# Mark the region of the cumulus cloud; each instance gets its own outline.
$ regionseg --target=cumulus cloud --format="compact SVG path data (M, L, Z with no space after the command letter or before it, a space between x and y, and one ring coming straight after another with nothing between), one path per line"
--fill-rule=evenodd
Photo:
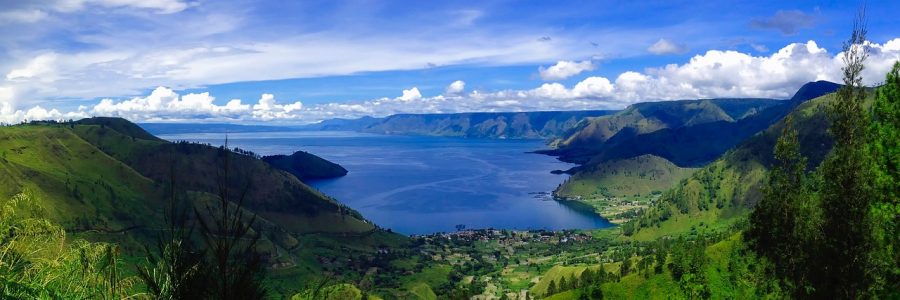
M571 61L559 61L554 65L547 68L541 67L539 69L540 77L544 80L552 81L553 80L562 80L579 74L586 71L590 71L595 69L593 62L589 60L579 62Z
M815 17L798 10L780 10L775 13L775 15L767 18L760 18L752 20L750 24L752 27L760 29L776 30L786 35L792 35L797 33L800 29L811 28L815 23Z
M619 109L631 104L644 101L731 97L789 98L803 83L818 80L840 81L841 75L841 53L830 53L812 41L788 45L767 56L757 56L736 51L711 50L693 57L688 62L646 69L641 72L633 71L623 72L613 79L599 76L592 76L570 86L559 83L544 83L533 89L488 91L473 90L466 93L463 81L452 82L442 95L425 96L415 87L403 90L400 97L345 102L305 105L298 101L287 104L279 103L273 94L263 94L255 104L243 104L240 99L233 99L222 105L216 104L215 98L207 93L195 93L180 95L169 88L161 87L154 90L147 96L118 101L105 98L92 107L84 107L68 113L36 106L26 110L16 110L12 102L15 98L14 90L0 86L0 122L12 123L27 119L31 120L40 118L65 119L91 115L124 117L136 121L182 120L201 121L274 121L290 123L309 123L335 117L348 118L367 116L383 116L399 113L444 113L486 111L521 111L599 109ZM894 62L900 60L900 37L882 44L868 43L871 50L863 75L866 84L880 83Z
M250 105L242 104L240 100L235 99L230 101L225 105L215 105L215 98L207 93L192 93L181 96L169 88L163 87L158 87L145 97L138 97L118 102L112 99L103 99L89 111L91 115L123 117L134 120L154 120L173 119L177 120L196 119L200 120L207 119L239 119L252 111ZM272 111L275 107L273 102Z
M416 86L412 88L407 90L403 90L402 92L402 96L396 98L402 101L409 101L418 100L422 98L422 95Z
M445 94L450 95L457 95L461 93L465 90L465 82L460 80L456 80L449 85L448 86L445 91Z
M252 114L254 118L266 121L276 119L293 119L297 118L296 112L300 111L303 107L303 103L299 101L286 105L278 104L273 94L262 94L257 104L253 106ZM240 100L232 100L232 102L237 101L235 106L240 106Z
M650 46L647 50L652 53L657 55L680 54L688 51L688 48L684 45L675 43L667 39L661 38L659 40Z

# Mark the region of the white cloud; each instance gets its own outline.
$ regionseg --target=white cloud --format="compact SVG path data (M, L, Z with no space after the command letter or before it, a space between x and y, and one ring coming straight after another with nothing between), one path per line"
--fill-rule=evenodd
M590 71L595 69L594 64L589 60L579 62L571 61L559 61L554 65L548 68L540 67L539 72L541 78L548 81L557 80L562 80L586 71Z
M589 77L576 84L572 90L574 98L601 98L613 96L614 87L609 80L603 77Z
M680 54L688 51L687 47L683 45L675 43L667 39L661 38L647 49L651 53L658 55L676 54Z
M126 7L142 9L150 9L163 14L176 13L184 10L190 6L188 3L178 0L60 0L55 3L54 8L59 11L64 12L71 12L81 10L88 6L93 5L109 8L115 8Z
M398 97L397 99L404 101L409 101L418 100L422 98L422 95L416 86L412 88L407 90L403 90L402 92L402 96Z
M462 93L465 89L465 82L460 80L456 80L449 85L448 86L445 91L445 94L450 95L456 95Z
M0 23L34 23L45 19L48 15L47 13L41 10L37 9L18 9L20 10L15 10L0 12Z
M728 97L788 98L804 83L817 80L839 81L841 76L841 53L832 54L812 41L791 44L767 56L760 56L734 51L712 50L693 57L684 64L672 64L639 72L629 71L621 73L614 80L594 75L568 87L560 83L544 83L534 89L465 92L463 81L451 83L443 95L425 96L415 87L403 91L400 97L347 102L306 105L298 101L290 104L279 104L273 94L262 94L255 105L243 104L240 99L232 99L224 105L215 105L215 98L206 92L180 95L169 88L161 87L154 90L149 95L120 101L104 99L94 106L67 113L36 106L24 111L15 109L14 102L19 95L16 90L8 86L0 87L0 122L10 123L43 117L65 119L89 115L118 116L137 121L161 120L224 121L275 121L293 123L308 123L335 117L349 118L365 116L383 116L399 113L442 113L484 111L520 111L598 109L619 109L633 103L644 101ZM900 38L881 44L869 44L871 51L863 75L866 84L881 82L893 63L900 59Z
M6 75L7 80L18 80L29 79L37 77L42 77L42 80L47 81L51 81L55 79L54 72L55 74L55 66L58 55L55 53L48 53L37 56L22 68L12 70L8 73Z
M295 113L303 108L303 103L299 101L286 105L278 104L273 94L262 94L257 104L253 106L252 114L254 118L261 120L288 119L295 119L298 117ZM233 103L236 100L232 100Z

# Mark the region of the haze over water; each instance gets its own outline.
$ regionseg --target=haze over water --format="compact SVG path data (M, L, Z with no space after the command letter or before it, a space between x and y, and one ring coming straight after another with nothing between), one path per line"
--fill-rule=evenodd
M549 173L556 169L568 169L574 165L561 162L550 156L526 153L545 146L540 140L499 140L438 137L376 135L350 132L229 133L229 146L250 150L262 155L289 154L301 149L339 164L349 171L348 175L339 178L307 182L312 186L361 212L363 216L382 227L406 234L420 234L455 231L458 224L471 228L521 229L578 229L599 228L612 226L608 221L589 211L574 208L549 199L549 193L568 176ZM165 134L160 137L171 141L184 140L221 145L224 139L223 134Z

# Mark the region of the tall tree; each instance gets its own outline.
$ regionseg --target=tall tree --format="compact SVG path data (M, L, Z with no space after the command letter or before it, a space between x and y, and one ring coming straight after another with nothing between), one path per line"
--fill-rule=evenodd
M854 23L850 38L844 43L842 58L845 65L842 70L844 85L837 93L837 99L827 107L826 112L831 122L830 131L835 142L833 149L820 168L824 180L822 188L823 230L825 245L821 252L821 262L825 268L820 274L825 277L817 292L831 297L847 299L862 297L870 282L867 272L869 261L868 253L872 248L869 212L872 195L867 154L865 150L866 138L867 116L863 109L866 92L861 75L867 57L865 11L861 9Z
M900 221L900 62L896 62L886 77L884 85L877 89L876 97L872 110L872 121L868 129L869 137L868 152L873 156L872 174L875 191L870 213L872 224L873 252L870 258L872 263L868 269L871 282L870 293L875 294L887 294L881 298L900 298L900 248L900 235L897 234Z
M746 234L747 239L753 250L771 261L775 275L780 279L781 284L797 296L803 295L809 286L808 275L812 273L808 254L818 245L818 212L814 193L806 176L807 159L801 155L798 133L794 127L793 118L789 116L786 120L781 135L777 141L774 151L775 163L768 173L768 183L762 190L763 196L750 216L750 225Z
M205 213L201 213L199 209L195 209L195 214L200 226L202 238L209 258L208 267L212 277L209 283L211 288L214 292L213 297L217 299L261 299L265 297L266 291L263 285L263 272L261 258L257 250L257 244L260 234L252 229L257 216L247 214L243 207L249 187L245 187L237 192L232 191L229 185L231 151L227 149L227 138L226 145L219 149L222 168L218 175L218 198L206 205Z

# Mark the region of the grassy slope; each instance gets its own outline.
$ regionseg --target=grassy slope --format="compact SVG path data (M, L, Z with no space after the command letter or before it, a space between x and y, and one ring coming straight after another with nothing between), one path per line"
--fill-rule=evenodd
M711 299L748 299L757 297L754 285L750 284L735 286L731 276L738 274L748 277L746 266L735 263L735 257L742 255L741 249L743 245L739 235L735 235L727 239L706 247L704 252L706 263L703 272L708 281ZM634 273L624 277L619 282L610 282L603 285L604 297L612 299L688 299L679 288L679 283L674 280L670 271L666 268L663 273L646 275ZM739 259L747 259L745 256Z
M591 148L608 140L621 133L631 135L642 134L656 131L661 129L695 125L719 121L732 122L746 115L751 111L759 110L777 103L773 100L745 100L738 102L732 99L714 99L712 100L692 100L651 102L635 104L614 115L594 118L583 121L577 128L562 138L558 145L561 148Z
M701 167L720 157L725 152L755 134L766 129L789 113L798 105L806 101L835 91L840 85L821 81L804 84L790 100L784 101L760 99L724 99L654 102L636 104L612 116L596 118L583 122L551 145L557 149L541 152L559 156L562 160L581 164L592 165L612 160L625 159L647 154L662 157L682 167Z
M553 267L542 275L540 280L533 286L529 289L529 293L533 295L545 295L549 286L551 281L555 282L557 286L564 277L567 281L571 278L579 278L581 274L588 268L584 266L560 266L558 265Z
M568 179L554 191L554 195L559 198L572 200L583 203L605 218L617 224L625 222L660 197L661 192L672 188L677 183L691 175L697 169L691 168L681 168L663 158L650 155L644 155L635 158L616 160L580 167L578 172Z
M696 169L679 167L665 159L651 155L645 155L634 158L610 161L582 168L559 187L556 191L559 196L570 197L579 197L583 199L617 197L627 197L637 195L648 195L654 192L660 192L669 189L676 183L690 175Z
M363 219L359 214L300 182L295 176L274 168L261 160L249 156L233 154L231 160L230 186L235 187L232 191L231 199L238 199L243 187L247 187L246 206L267 219L292 232L366 232L375 228ZM169 182L174 167L176 179L184 189L214 194L218 192L217 180L221 162L221 149L197 144L171 143L156 139L135 125L121 119L104 120L103 126L97 125L95 119L84 119L73 129L83 139L95 145L106 153L126 163L145 176L157 182Z
M131 128L132 123L112 120L116 122L85 123L66 125L38 124L0 127L0 196L7 197L22 191L32 193L51 220L60 224L71 234L91 240L117 242L122 246L127 260L137 262L139 258L130 256L142 253L141 245L150 244L156 229L162 226L161 211L165 205L161 193L169 179L170 162L173 153L178 162L177 179L193 191L195 205L207 202L215 196L208 180L215 177L218 149L200 145L181 145L168 143ZM369 253L380 247L400 247L407 242L403 237L377 230L354 212L303 184L293 176L251 157L235 155L233 162L237 175L259 185L251 193L255 198L251 208L261 214L254 229L264 232L260 245L263 253L272 253L270 262L285 264L272 271L270 287L275 294L291 294L301 286L297 283L313 279L324 271L317 261L317 257L341 257Z
M765 170L772 162L772 149L784 125L784 119L774 124L766 130L748 139L735 148L681 182L674 188L664 193L657 205L636 221L641 227L651 229L638 231L634 237L645 241L665 235L688 231L699 226L720 226L735 221L738 217L746 215L759 200L761 195L759 189L765 178ZM833 98L833 93L805 102L790 113L794 120L795 128L800 132L801 150L809 159L810 167L817 166L823 159L831 147L832 142L826 130L828 123L824 113L824 105Z
M133 253L139 251L141 242L148 240L150 232L161 225L159 211L161 197L156 196L153 182L80 138L67 127L56 125L22 125L18 126L0 127L0 190L0 197L7 198L11 195L23 191L31 193L45 211L45 217L62 226L71 234L95 241L114 241L120 243L124 251ZM122 231L130 233L123 236Z
M81 139L66 127L47 125L25 125L0 128L0 140L2 144L0 160L0 197L7 197L24 190L36 194L52 220L70 228L76 228L87 224L113 229L134 225L135 217L128 214L144 212L155 204L145 201L145 195L152 189L152 181L142 176L128 166L105 154L90 144ZM145 218L152 219L152 215Z
M706 247L704 253L705 265L702 270L709 288L711 299L750 299L759 297L757 287L751 283L762 279L753 277L761 275L753 273L753 265L757 263L755 258L745 253L746 249L739 234L730 237ZM605 282L602 286L604 299L688 299L668 268L663 268L663 272L658 274L652 272L644 273L635 271L617 281ZM576 267L555 267L545 273L544 278L530 290L535 295L542 295L551 277L558 282L561 275L577 274L587 268L598 268L597 265ZM572 290L556 294L543 299L575 299L580 296L581 290ZM606 270L614 272L617 266L613 264L606 264ZM637 256L631 260L638 261ZM670 256L667 263L671 263Z

